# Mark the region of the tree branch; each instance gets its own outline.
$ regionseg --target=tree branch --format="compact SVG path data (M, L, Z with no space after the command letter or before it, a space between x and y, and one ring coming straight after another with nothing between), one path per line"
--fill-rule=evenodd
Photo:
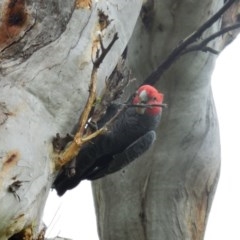
M186 38L180 42L180 43L168 56L157 68L156 70L149 75L146 79L143 84L147 84L154 85L160 78L165 71L179 58L187 47L199 39L206 30L210 27L221 17L223 13L225 13L236 0L228 0L212 17L199 27L196 31L191 34Z
M211 35L205 39L203 40L198 44L193 45L185 49L182 53L182 55L186 54L187 53L200 50L201 51L207 51L211 52L215 54L219 54L218 53L217 51L212 49L212 48L206 46L209 42L217 38L230 31L235 29L240 28L240 23L238 23L233 25L232 25L220 30L217 32Z
M102 52L100 56L99 56L95 62L93 62L94 65L96 69L99 68L99 67L103 60L106 56L110 49L111 49L115 42L118 38L118 34L116 33L115 33L113 38L111 42L110 43L107 48L104 48L102 41L101 35L100 37L99 35L99 39Z
M163 108L167 108L167 104L163 103L164 104L121 104L127 107L144 108L159 107Z
M88 132L87 136L84 136L85 131L85 127L89 118L89 115L93 107L96 97L96 87L97 75L97 71L100 65L112 47L115 42L118 38L118 37L117 33L115 33L113 38L107 48L104 48L101 37L99 37L101 52L100 56L97 56L97 60L93 63L93 67L91 75L91 78L89 86L89 96L84 109L80 117L79 123L79 127L74 137L74 139L67 147L64 151L57 155L57 159L55 161L56 169L58 169L62 166L66 164L70 161L75 157L76 157L80 150L82 146L85 142L89 141L93 138L102 133L105 129L103 128L99 130L92 134Z

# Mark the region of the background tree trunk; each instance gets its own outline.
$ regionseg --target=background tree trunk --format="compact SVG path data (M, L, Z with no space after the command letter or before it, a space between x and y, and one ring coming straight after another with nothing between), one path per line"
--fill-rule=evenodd
M167 71L156 86L165 94L165 101L168 105L168 109L164 110L161 124L158 130L158 139L151 151L120 172L104 178L93 183L93 189L98 222L98 231L101 240L120 240L137 239L141 240L172 239L197 240L203 239L208 216L219 176L220 166L220 148L218 122L211 91L211 76L216 56L210 53L194 52L183 56ZM128 63L137 79L139 84L155 69L178 44L183 39L193 32L223 5L223 1L158 1L148 0L143 7L132 37L128 45ZM236 21L236 4L225 16L226 24ZM210 46L219 50L230 40L228 35L214 43ZM221 28L223 24L219 21L205 32L208 36Z
M98 77L98 92L103 88L106 77L110 75L126 45L131 35L141 8L142 1L120 1L60 0L45 1L23 0L0 0L1 19L0 26L0 134L0 228L0 239L6 239L26 228L25 234L30 233L35 240L40 230L42 213L53 178L54 168L52 160L52 138L58 132L62 134L71 131L79 116L87 97L89 83L92 66L92 56L94 59L99 39L98 34L102 33L103 43L107 45L112 39L114 33L118 31L119 39L105 59L99 70ZM101 11L109 18L110 25L106 27L101 25L100 15Z

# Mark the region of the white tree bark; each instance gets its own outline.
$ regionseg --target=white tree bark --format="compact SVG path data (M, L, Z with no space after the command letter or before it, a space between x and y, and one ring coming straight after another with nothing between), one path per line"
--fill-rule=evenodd
M52 138L58 132L62 134L70 132L77 120L86 100L92 65L92 59L100 31L98 12L102 10L111 22L107 28L101 31L104 44L110 43L115 32L118 32L119 38L99 69L98 80L98 90L100 91L104 84L105 78L109 76L131 35L141 7L142 2L138 0L119 1L115 0L107 1L95 1L85 0L75 1L71 0L67 1L61 0L46 1L0 0L1 19L0 28L0 137L0 239L6 239L28 227L35 240L40 230L41 218L46 199L51 185L54 171L54 165L52 161ZM9 188L21 180L21 184L14 191Z
M93 187L98 223L98 231L101 240L124 240L133 239L144 240L169 239L198 240L203 239L208 216L218 180L220 168L220 148L218 122L211 91L211 76L216 57L209 53L195 52L181 57L164 75L156 86L165 94L165 101L169 107L163 113L162 121L158 131L158 139L152 150L120 172L94 182ZM170 52L182 40L194 31L222 6L223 1L196 1L176 1L147 1L146 7L148 11L140 15L128 48L128 62L139 82L143 81ZM206 31L207 36L220 29L221 21L219 21ZM212 43L212 47L218 49L219 42Z

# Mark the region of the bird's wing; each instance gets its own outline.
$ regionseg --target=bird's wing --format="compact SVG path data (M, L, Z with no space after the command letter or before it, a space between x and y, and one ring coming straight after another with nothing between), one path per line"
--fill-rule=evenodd
M52 186L57 192L59 196L62 196L66 191L71 189L77 186L84 177L85 173L94 166L95 161L101 156L101 146L98 144L93 143L89 143L84 146L83 147L75 159L74 159L62 168L57 176L54 181ZM104 134L99 137L104 138Z
M109 162L109 164L98 168L93 170L86 178L89 180L94 180L115 172L120 170L126 166L140 156L150 148L150 147L156 139L156 134L154 130L148 132L139 138L130 145L122 152L117 154L112 157L112 161Z
M105 148L102 148L103 142L109 142L108 138L108 134L102 134L97 138L98 140L95 139L91 142L87 144L82 148L77 157L61 169L59 173L56 177L54 181L52 186L57 192L60 197L68 190L73 188L77 186L81 180L85 179L86 174L91 170L94 165L95 161L100 158L101 155L104 155ZM115 115L119 107L119 106L115 104L111 104L107 109L106 114L97 122L97 127L100 128ZM78 127L75 127L72 132L75 133Z

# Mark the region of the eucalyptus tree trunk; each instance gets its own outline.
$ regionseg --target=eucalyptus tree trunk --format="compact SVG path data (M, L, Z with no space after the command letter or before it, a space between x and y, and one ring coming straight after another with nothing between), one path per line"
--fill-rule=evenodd
M165 101L168 105L168 109L164 110L162 119L158 132L157 140L152 150L118 173L106 177L93 183L93 188L98 224L98 231L101 240L128 240L132 239L145 240L168 239L175 240L199 240L203 239L208 217L219 176L220 166L220 146L218 122L211 89L211 76L216 58L212 53L199 51L184 55L174 63L158 82L157 86L165 95ZM222 0L185 1L158 1L150 0L145 3L138 19L134 32L128 46L128 64L140 84L167 56L180 42L193 32L224 4ZM236 21L236 5L225 15L224 22L219 21L208 29L205 36L210 35L230 23ZM220 51L229 40L229 35L212 42L209 46Z
M106 77L110 75L125 47L128 42L140 11L142 2L133 0L121 1L62 0L41 1L27 0L0 0L0 136L0 239L7 239L15 234L20 233L13 239L36 239L41 230L41 220L43 210L55 172L52 154L52 139L57 132L63 134L71 131L77 120L87 98L92 65L99 43L99 34L101 34L104 46L108 44L117 31L119 39L105 58L98 72L98 92L102 90Z

